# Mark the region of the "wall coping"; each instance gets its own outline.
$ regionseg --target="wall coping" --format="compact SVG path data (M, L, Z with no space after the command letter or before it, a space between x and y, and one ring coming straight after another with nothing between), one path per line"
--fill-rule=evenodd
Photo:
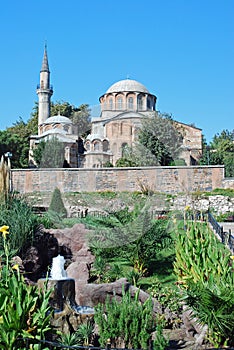
M206 169L213 168L219 168L224 169L225 165L196 165L192 166L159 166L139 167L112 167L92 168L29 168L15 169L11 169L11 172L29 171L32 172L36 171L40 172L45 171L62 171L64 172L69 171L67 172L73 171L71 172L78 171L80 172L85 171L96 171L94 172L106 170L104 171L108 171L116 170L114 171L131 170L135 170L164 169L162 170L169 169L201 169L208 168ZM233 178L228 178L231 179Z

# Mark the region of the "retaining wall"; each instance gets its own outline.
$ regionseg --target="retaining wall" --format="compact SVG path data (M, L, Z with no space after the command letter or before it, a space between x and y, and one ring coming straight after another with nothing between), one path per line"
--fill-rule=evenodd
M222 188L224 179L224 166L183 166L177 167L172 166L168 167L117 168L105 168L79 169L75 168L63 169L15 169L11 170L11 184L12 190L21 193L44 192L52 192L57 186L62 193L67 192L84 192L107 191L140 191L144 186L155 191L169 193L188 192L200 190L210 191L216 188Z

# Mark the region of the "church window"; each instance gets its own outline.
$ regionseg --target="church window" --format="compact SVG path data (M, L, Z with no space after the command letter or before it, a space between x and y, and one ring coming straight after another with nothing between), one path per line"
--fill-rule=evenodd
M103 143L103 151L106 152L108 151L109 147L109 142L106 140L104 140Z
M95 142L94 145L94 151L99 151L100 147L100 146L99 142Z
M109 100L109 109L112 110L113 108L113 100L111 97Z
M90 143L88 141L85 146L86 150L89 151L90 149Z
M123 143L121 147L121 156L124 157L125 155L126 149L128 145L127 143Z
M148 96L147 101L147 109L151 109L151 100Z
M128 109L132 110L133 108L133 97L129 97L128 100Z
M122 109L123 101L122 97L118 97L117 100L117 105L119 110L121 110Z
M143 110L143 100L142 96L139 96L138 99L138 110Z

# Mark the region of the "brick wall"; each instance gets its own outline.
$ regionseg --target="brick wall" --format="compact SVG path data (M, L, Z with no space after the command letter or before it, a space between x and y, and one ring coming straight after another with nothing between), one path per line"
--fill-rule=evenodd
M204 190L209 191L213 189L223 187L224 173L224 166L201 166L185 167L187 166L175 167L155 167L133 168L107 168L77 169L73 168L69 169L15 169L11 170L11 178L12 190L22 193L43 192L52 192L56 186L63 192L84 192L107 191L140 191L142 186L146 186L155 191L169 193L185 192L189 191Z

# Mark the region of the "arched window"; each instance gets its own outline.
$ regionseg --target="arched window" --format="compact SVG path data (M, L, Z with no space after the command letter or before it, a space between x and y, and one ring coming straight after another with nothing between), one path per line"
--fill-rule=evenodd
M108 151L109 147L109 142L106 140L104 140L103 143L103 151L106 152Z
M116 154L117 150L117 145L115 142L112 147L112 150L113 154Z
M113 100L111 97L109 100L109 109L112 110L113 108Z
M143 100L142 96L138 96L138 110L143 110Z
M95 142L94 145L94 151L99 151L100 149L100 143L99 142Z
M148 96L147 101L147 109L151 109L151 100Z
M85 146L86 150L89 151L90 151L90 142L87 142Z
M123 101L122 97L118 97L117 100L117 106L118 110L121 110L123 106Z
M121 156L124 157L126 148L127 148L128 144L127 143L123 143L121 146Z
M128 100L128 109L132 110L133 108L133 97L129 97Z

